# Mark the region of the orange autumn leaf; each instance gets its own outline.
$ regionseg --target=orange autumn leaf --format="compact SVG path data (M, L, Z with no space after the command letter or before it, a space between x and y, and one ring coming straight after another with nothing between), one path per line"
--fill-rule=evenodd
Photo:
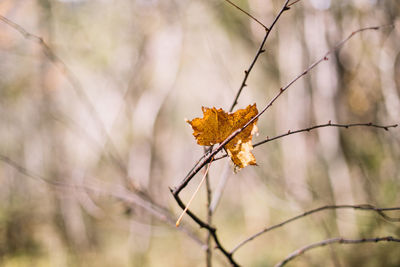
M187 121L192 127L194 131L193 134L196 139L198 144L204 146L210 146L219 143L221 143L235 131L243 127L251 119L259 113L255 104L253 104L244 109L240 109L233 113L228 113L221 109L202 107L203 114L203 118L196 118L190 121ZM256 160L251 151L253 147L251 142L253 134L257 131L257 119L225 145L227 152L236 167L240 169L248 165L256 165Z

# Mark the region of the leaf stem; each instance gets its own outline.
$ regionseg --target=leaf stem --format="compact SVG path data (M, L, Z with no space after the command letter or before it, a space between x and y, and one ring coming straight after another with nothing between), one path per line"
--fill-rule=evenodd
M176 222L176 227L180 227L179 226L184 215L187 211L196 194L197 194L200 188L204 182L206 178L210 167L212 162L212 158L210 162L211 163L209 163L205 172L200 182L195 191L191 197L188 203L183 211Z

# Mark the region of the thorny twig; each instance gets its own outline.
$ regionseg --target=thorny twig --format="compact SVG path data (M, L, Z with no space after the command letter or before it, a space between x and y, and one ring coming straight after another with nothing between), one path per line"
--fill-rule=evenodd
M231 140L244 129L250 124L248 122L243 128L236 131L232 134L213 151L210 151L209 156L202 155L203 160L200 160L196 163L197 167L193 167L189 174L178 187L170 190L178 204L181 208L185 210L186 208L185 204L182 201L179 196L180 191L185 187L198 171L200 171L204 165L212 161L213 157ZM255 57L252 62L249 68L245 72L245 76L243 80L242 84L237 94L231 107L231 111L236 104L242 90L246 85L246 81L258 58L265 51L264 46L267 39L271 30L279 19L283 12L289 9L288 4L290 0L286 0L281 9L276 16L269 29L266 28L266 34ZM193 213L189 210L187 210L187 214L201 227L207 229L212 236L216 244L216 246L226 257L233 266L239 266L237 262L233 259L232 255L224 248L220 242L216 233L216 229L209 224L203 221L199 218ZM255 117L251 120L253 121L257 118Z
M293 2L288 4L287 6L289 7L301 1L302 0L297 0L293 1Z
M228 0L223 0L227 2L234 7L239 10L246 15L252 19L260 25L266 30L268 31L268 28L261 22L249 13L244 10L234 3L232 1Z
M170 190L178 204L183 209L187 208L182 201L179 196L180 191L187 186L187 185L191 180L204 166L210 162L219 151L237 135L250 125L264 113L267 109L271 107L276 100L292 85L298 80L322 62L328 60L328 56L340 48L350 39L356 34L368 30L377 30L385 26L377 26L373 27L367 27L359 29L353 32L346 38L341 41L319 59L312 64L283 87L278 92L258 114L251 119L241 128L235 131L221 143L202 160L197 163L197 167L193 168L181 182L178 186ZM206 228L214 238L217 247L227 258L233 266L239 266L233 258L233 254L229 252L221 245L217 235L216 234L216 229L202 220L189 210L186 212L201 228ZM287 8L288 1L287 0L277 17L279 17L284 11L289 9ZM248 73L247 72L243 83L245 86L245 80L247 79ZM257 59L260 53L257 53L256 57ZM237 97L241 94L239 90ZM262 47L259 51L263 50ZM235 105L237 98L234 102Z
M390 129L388 128L394 128L398 126L398 124L388 125L380 125L374 124L371 122L367 123L363 123L343 124L331 123L331 121L327 122L329 123L317 125L311 127L298 130L294 131L289 130L288 132L272 138L268 138L268 137L264 140L254 144L253 146L255 147L274 140L293 134L299 133L302 132L310 132L310 131L318 128L329 127L336 127L343 128L358 127L362 126L367 127L373 127L383 129L387 131Z
M292 131L293 130L289 130L289 131L285 133L271 138L269 137L261 141L254 144L253 147L256 147L264 144L287 136L290 135L302 132L309 132L313 130L318 128L331 127L347 128L356 127L373 127L383 129L387 131L390 129L388 128L394 128L398 126L398 124L388 125L379 125L371 123L372 122L367 123L363 123L343 124L331 123L331 121L329 121L329 122L325 124L315 125L310 127ZM227 157L227 154L222 155L222 156L214 158L214 161Z
M191 203L194 199L197 193L208 176L207 177L210 168L211 166L212 160L211 160L206 169L202 179L201 180L198 185L187 204L186 208L185 208L176 222L176 227L179 227L180 223L183 218L183 217L188 209Z
M248 69L244 71L245 75L243 79L240 87L237 93L231 106L229 111L232 112L237 103L239 97L242 91L247 85L246 83L249 76L252 70L260 55L265 52L264 46L268 38L270 33L284 11L289 10L291 6L297 3L302 0L296 0L289 4L290 0L285 2L284 6L275 18L269 27L270 28L267 27L253 16L229 0L224 0L229 3L251 18L263 27L266 31L262 43L261 43L259 48Z
M245 74L240 87L229 110L231 112L232 112L237 103L239 97L242 91L247 85L246 83L249 76L260 55L265 52L264 46L268 38L270 33L282 14L283 14L283 12L289 9L288 4L290 0L286 0L283 6L271 24L269 28L265 28L266 32L262 42L261 43L259 48L248 69L244 71Z
M340 244L349 244L370 243L374 243L386 241L387 242L400 242L400 239L389 236L385 237L370 238L356 239L347 239L339 237L337 238L333 238L314 243L303 247L295 251L288 256L282 261L276 264L275 267L281 267L285 265L290 261L304 253L309 250L320 247L335 243Z
M267 27L257 19L253 16L229 0L224 0L235 7L255 21L263 27L266 31L263 42L257 52L249 68L245 71L245 75L244 80L243 80L238 92L230 109L230 112L232 112L234 107L237 103L237 101L243 89L246 85L246 82L251 71L258 58L259 55L264 52L263 48L268 37L270 32L278 20L281 13L278 13L277 17L275 18L270 27L270 28ZM211 204L211 212L215 209L219 199L221 196L222 190L218 190L216 195ZM287 7L284 11L288 9L291 6L295 4L301 0L297 0L295 1L287 4L286 7ZM196 167L199 162L203 159L206 153L198 160L198 161L191 171ZM205 151L208 153L212 150L212 146L210 148ZM227 178L225 174L224 177L225 183Z
M280 88L279 91L268 103L258 114L251 119L241 128L235 131L229 136L221 143L217 147L217 148L210 153L191 171L187 175L181 182L178 186L173 189L173 194L178 194L203 167L228 143L237 135L250 125L264 113L267 109L271 107L276 100L292 85L298 80L304 76L318 65L324 61L328 60L328 56L340 48L350 39L356 34L368 30L377 30L383 27L388 27L386 26L380 26L368 27L362 28L353 32L346 38L341 41L330 50L323 55L323 56L308 67L301 73L293 79L285 86Z
M229 253L227 249L226 250L222 244L221 244L219 239L216 233L216 228L213 227L207 223L203 221L192 212L188 209L186 213L190 217L202 228L203 228L207 229L209 233L210 233L214 240L216 245L216 248L220 250L226 257L228 259L232 266L240 266L233 258L231 253ZM179 206L180 206L183 210L187 208L180 198L178 194L173 194L173 190L171 188L170 190Z
M231 250L231 254L235 252L241 247L250 241L261 235L265 233L283 226L294 221L302 218L317 212L325 210L344 209L350 209L361 210L374 211L388 221L395 222L400 222L400 218L392 217L388 216L383 212L390 211L399 211L400 207L386 208L378 208L372 205L368 204L364 204L360 205L328 205L316 208L305 212L301 214L288 219L284 221L264 229L249 237L242 241Z

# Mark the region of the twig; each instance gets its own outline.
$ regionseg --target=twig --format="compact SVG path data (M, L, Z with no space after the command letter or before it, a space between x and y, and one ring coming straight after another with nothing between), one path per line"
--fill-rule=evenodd
M206 173L206 196L207 200L206 204L207 210L207 222L210 226L212 223L213 210L211 208L211 202L212 192L211 188L210 181L209 173ZM212 267L212 258L211 239L212 237L210 232L207 232L206 242L207 246L206 255L206 266L208 267Z
M400 218L390 217L383 212L388 211L396 211L400 210L400 207L386 208L378 208L372 205L368 204L364 204L360 205L328 205L316 208L305 212L301 214L286 220L282 222L266 228L251 236L242 241L231 250L232 254L236 252L240 247L259 236L265 233L275 229L283 226L294 221L302 218L317 212L325 210L344 209L366 210L373 211L377 213L385 219L392 222L400 222Z
M293 2L288 4L287 6L289 7L301 1L302 0L297 0L293 1Z
M302 132L310 132L310 131L318 128L329 127L334 127L347 128L359 126L368 127L372 127L379 128L383 129L387 131L390 129L388 128L394 128L398 126L398 124L388 125L381 125L373 124L372 122L366 123L341 124L331 123L331 121L327 122L329 123L317 125L311 127L293 131L290 130L286 133L272 138L268 138L253 145L253 147L255 147L274 140L293 134L299 133Z
M252 70L260 55L265 52L264 46L268 38L270 33L284 11L288 10L289 9L288 4L290 0L286 0L283 6L274 19L269 28L267 28L264 26L266 31L265 35L255 56L248 69L244 71L245 74L240 87L237 93L231 106L229 111L232 112L237 103L239 97L243 89L243 88L247 86L246 82Z
M242 84L236 96L230 109L232 111L237 102L241 92L246 85L249 74L253 68L257 60L261 53L265 52L264 47L266 41L268 37L271 30L274 26L283 12L288 9L287 5L290 0L286 0L282 8L272 23L269 29L252 16L240 8L235 5L230 1L225 0L230 3L262 25L265 29L266 33L262 42L249 68L245 72L245 76L242 82ZM181 185L174 189L170 189L176 200L181 207L181 208L185 209L185 206L178 196L180 191L181 191L200 169L201 170L204 165L212 161L211 159L222 149L224 145L228 143L235 135L231 135L230 140L229 137L213 152L213 156L210 157L211 153L206 156L206 153L201 157L195 165L189 172L189 173L181 183ZM232 256L227 253L222 247L219 243L218 239L215 233L215 229L210 226L209 224L205 224L196 216L192 213L188 211L188 215L197 222L200 226L208 229L210 234L211 234L216 242L217 246L229 260L234 266L238 264L233 260ZM206 225L209 227L204 227ZM201 222L201 224L198 223Z
M243 128L237 130L233 133L223 142L214 150L209 153L208 156L202 157L196 165L198 167L193 167L192 169L179 186L173 189L170 188L171 192L178 204L182 209L187 209L179 197L180 192L198 172L204 167L207 163L212 162L213 157L230 141L250 124L248 122ZM287 6L289 0L286 0L282 8L278 14L275 18L269 29L266 29L266 34L254 59L249 68L245 72L245 76L243 80L242 84L237 94L231 107L231 112L236 104L242 90L246 86L246 82L249 75L257 60L261 53L265 52L264 45L269 35L270 31L276 23L283 12L289 9ZM198 217L189 210L187 210L187 214L201 227L206 228L212 236L216 244L216 247L226 256L230 263L234 266L239 266L233 258L231 253L228 252L220 243L217 235L216 234L216 229L208 224L199 219ZM251 120L253 121L257 118L255 117Z
M194 198L201 186L204 182L206 178L212 162L212 159L210 163L209 163L207 168L204 174L204 175L201 180L195 191L192 195L192 196L189 201L187 205L181 214L176 222L176 227L178 227L179 226L182 219L187 210Z
M290 261L304 253L309 250L320 247L335 243L342 244L349 244L370 243L375 243L384 241L389 242L400 242L400 239L389 236L385 237L370 238L356 239L347 239L339 237L340 238L333 238L314 243L303 247L295 251L288 256L282 261L276 264L275 267L281 267L288 263Z
M244 71L245 75L242 82L240 87L235 97L230 109L230 113L234 108L237 103L237 101L243 89L243 88L248 85L246 83L250 73L258 59L260 55L264 52L265 52L264 47L269 35L270 31L271 31L283 12L287 10L288 10L288 4L289 0L287 0L273 21L269 28L268 28L263 24L256 19L245 11L230 1L228 0L224 0L226 1L234 6L244 13L252 18L264 27L266 31L266 33L262 42L255 56L248 69ZM201 159L205 158L206 154L211 152L212 148L211 146L207 151L207 153L203 154L201 158L200 158L189 172L189 174L194 173L194 176L207 162ZM200 168L196 171L196 166L201 162Z
M373 127L383 129L387 131L390 129L388 128L394 128L398 126L398 124L388 125L379 125L371 123L372 122L366 123L341 124L331 123L331 121L329 121L329 122L325 124L315 125L310 127L292 131L293 130L289 130L289 131L285 133L271 138L267 137L267 138L261 141L254 144L253 147L256 147L275 140L278 139L294 134L302 132L309 132L313 130L318 128L329 127L338 127L342 128L359 127ZM227 157L227 154L222 155L222 156L214 158L214 161Z
M247 12L231 1L229 0L223 0L227 2L239 10L246 15L252 19L260 25L266 30L268 31L268 28L266 26L253 16Z
M267 109L271 107L276 100L292 85L298 80L309 72L322 62L328 60L328 56L332 53L337 50L341 47L350 39L356 34L368 30L377 30L383 27L387 27L388 25L384 26L379 26L362 28L353 32L346 38L341 41L333 48L327 52L318 60L305 69L302 73L298 75L293 79L286 85L279 90L279 91L259 113L251 119L241 128L235 131L222 142L218 145L216 149L214 150L198 164L196 168L189 172L186 177L182 180L180 184L176 187L172 191L174 195L178 194L190 181L215 155L229 142L237 135L262 115Z
M190 210L188 208L186 214L193 219L200 227L200 228L204 228L207 229L212 236L216 244L216 248L220 250L225 256L233 266L241 266L233 259L233 255L224 248L220 242L218 237L216 233L216 228L213 227L207 223L202 220ZM174 198L178 204L182 209L186 208L185 204L183 203L179 196L179 194L175 194L173 193L173 189L169 188Z

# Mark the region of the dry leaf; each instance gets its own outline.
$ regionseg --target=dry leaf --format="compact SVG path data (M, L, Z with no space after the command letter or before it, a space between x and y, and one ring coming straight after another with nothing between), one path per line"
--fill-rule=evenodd
M253 104L244 109L240 109L233 113L228 113L221 109L202 107L203 114L203 118L196 118L191 121L187 121L192 127L194 131L193 135L194 135L199 145L208 146L222 142L236 130L242 127L251 119L258 114L258 111L255 104ZM251 151L253 147L251 142L253 134L257 131L257 118L255 121L240 133L227 144L224 146L228 154L237 168L241 169L248 165L256 165L256 160Z

